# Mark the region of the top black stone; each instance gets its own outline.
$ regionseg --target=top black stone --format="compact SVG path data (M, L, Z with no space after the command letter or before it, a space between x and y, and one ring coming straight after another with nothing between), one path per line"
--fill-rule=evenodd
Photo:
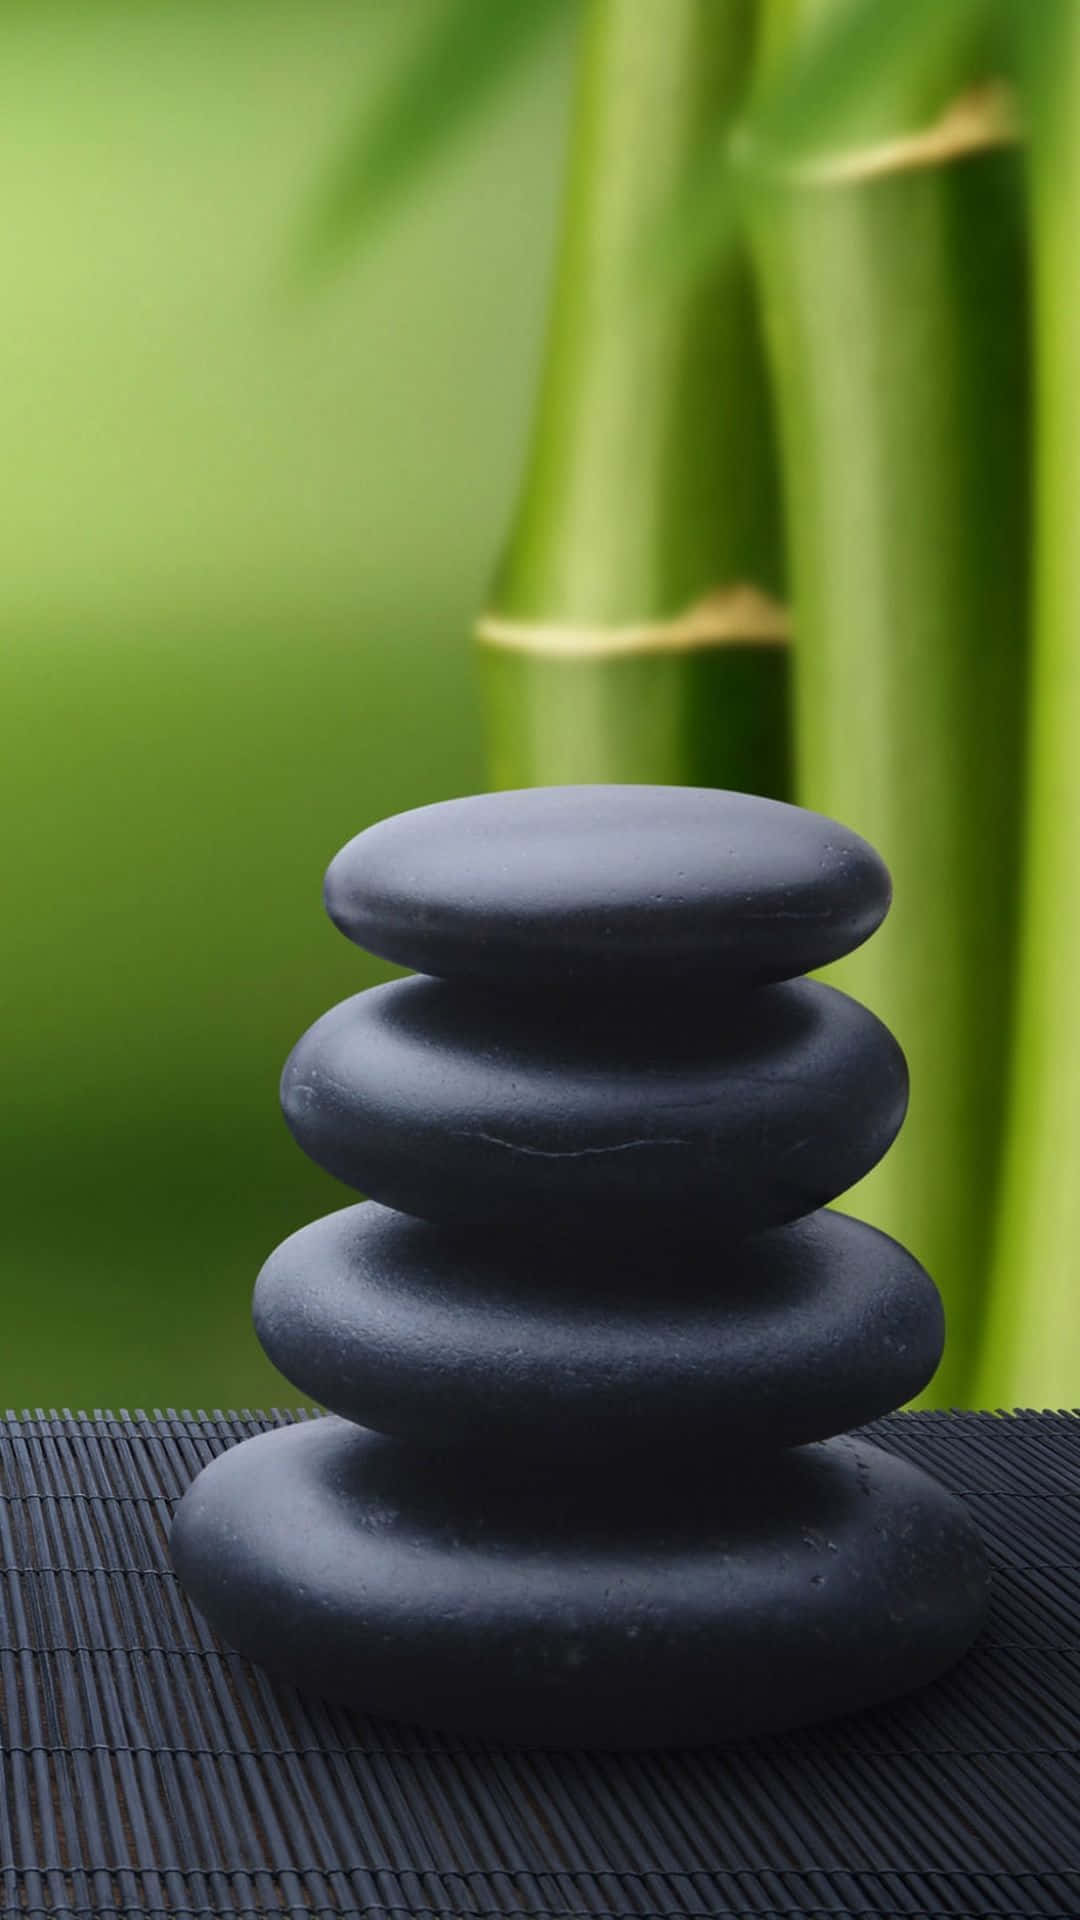
M353 838L330 863L325 882L326 908L335 925L358 945L402 965L439 976L528 984L623 983L708 977L750 984L784 980L820 967L859 946L880 924L891 900L889 873L875 850L851 830L803 808L740 792L671 786L599 785L534 788L454 799L386 818Z

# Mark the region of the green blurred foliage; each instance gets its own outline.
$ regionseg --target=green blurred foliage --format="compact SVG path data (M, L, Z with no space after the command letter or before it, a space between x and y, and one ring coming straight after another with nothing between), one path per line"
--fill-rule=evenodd
M314 176L441 0L259 0L85 0L70 6L43 1L0 13L0 171L5 182L0 357L0 707L5 907L3 1165L5 1404L250 1404L298 1397L260 1357L248 1315L258 1265L282 1235L350 1196L304 1161L277 1114L276 1079L289 1045L323 1008L382 975L322 918L320 876L335 847L378 815L482 785L478 716L465 631L484 592L517 477L539 344L559 182L574 10L476 119L358 263L308 291L287 270Z

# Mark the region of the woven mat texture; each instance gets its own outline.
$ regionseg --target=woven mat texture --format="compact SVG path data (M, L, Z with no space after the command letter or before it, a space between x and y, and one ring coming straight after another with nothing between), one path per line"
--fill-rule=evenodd
M224 1648L188 1605L169 1566L165 1541L173 1507L200 1465L239 1439L301 1415L11 1416L0 1425L0 1898L3 1915L66 1916L425 1916L427 1920L713 1916L1080 1916L1080 1417L1056 1414L898 1414L870 1429L879 1443L925 1467L969 1501L996 1567L991 1622L977 1646L946 1679L893 1707L750 1745L629 1755L548 1753L490 1746L340 1711L275 1683Z

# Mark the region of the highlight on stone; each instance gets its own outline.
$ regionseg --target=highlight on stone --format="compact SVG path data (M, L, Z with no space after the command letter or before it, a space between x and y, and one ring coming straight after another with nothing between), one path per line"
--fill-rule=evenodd
M889 907L889 876L875 851L838 823L779 802L709 789L607 786L532 789L445 802L380 822L347 844L327 872L327 910L349 937L420 974L353 996L313 1025L286 1062L281 1101L304 1151L368 1198L297 1231L266 1262L255 1289L255 1327L270 1358L329 1414L246 1441L202 1471L179 1506L171 1541L174 1565L195 1602L231 1645L300 1685L368 1712L515 1744L626 1748L725 1741L857 1710L932 1680L964 1652L982 1624L989 1582L983 1547L964 1507L922 1472L850 1432L925 1387L940 1359L945 1331L937 1289L912 1256L882 1233L828 1207L885 1153L904 1117L908 1082L900 1048L871 1012L806 974L869 938Z

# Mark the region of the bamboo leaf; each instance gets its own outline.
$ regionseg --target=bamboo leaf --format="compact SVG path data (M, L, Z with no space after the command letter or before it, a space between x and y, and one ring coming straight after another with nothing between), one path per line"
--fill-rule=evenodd
M300 262L309 269L324 267L347 250L357 252L370 238L379 222L395 209L524 59L544 31L571 2L567 0L448 0L372 111L358 120L314 197L300 235Z

